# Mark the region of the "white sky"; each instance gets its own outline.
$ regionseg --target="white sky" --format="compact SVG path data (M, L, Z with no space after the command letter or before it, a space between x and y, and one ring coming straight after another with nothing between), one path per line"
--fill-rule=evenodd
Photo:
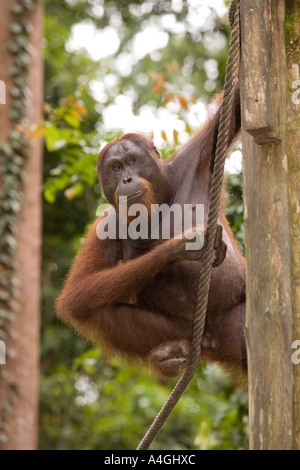
M165 131L168 138L172 140L173 130L176 129L179 133L179 142L184 143L188 137L183 128L184 124L176 115L176 104L171 103L165 108L161 108L157 111L153 107L146 105L141 108L138 117L132 113L132 105L133 97L129 95L120 95L116 98L115 103L105 107L102 113L105 129L120 129L124 132L139 132L148 134L153 132L155 145L162 147L161 129ZM130 75L132 65L149 53L155 58L155 54L159 54L159 49L165 48L170 37L165 30L180 34L185 32L185 25L177 23L175 15L170 13L163 15L160 19L146 25L143 30L135 36L131 45L131 53L121 53L114 63L119 73L125 76ZM116 53L120 44L118 29L121 20L117 16L111 20L113 26L108 26L102 29L97 29L92 21L87 20L73 26L71 36L66 46L68 51L84 50L93 60L98 61ZM210 12L211 0L189 0L190 8L186 18L187 30L196 32L200 29L209 31L212 26L210 19ZM105 104L106 96L105 90L117 84L117 75L110 74L100 81L93 80L90 84L90 88L94 97L100 103ZM199 128L205 120L206 113L204 104L200 101L190 107L187 116L191 128ZM241 171L241 151L235 151L226 164L226 172L235 173ZM213 86L213 79L217 77L215 60L207 60L205 66L209 77L207 87ZM220 17L228 13L223 0L214 0L214 8ZM142 13L151 7L151 3L146 1L135 7L135 14ZM97 6L92 7L94 14L100 18L103 14L103 8L98 2ZM181 11L181 0L173 0L173 10ZM212 47L218 47L218 39L214 38ZM220 48L224 46L220 37ZM70 3L75 0L68 0Z

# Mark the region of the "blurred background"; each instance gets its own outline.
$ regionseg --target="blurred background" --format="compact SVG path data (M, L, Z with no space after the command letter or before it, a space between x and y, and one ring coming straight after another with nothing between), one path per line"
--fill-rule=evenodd
M126 132L142 132L151 137L164 157L169 155L204 123L207 113L207 104L223 87L230 31L227 18L228 2L221 0L149 0L144 2L97 0L44 0L44 36L43 47L45 63L44 120L41 127L44 138L44 167L41 360L40 373L39 448L51 450L62 449L134 449L170 392L175 382L163 383L146 372L137 371L118 361L108 364L102 360L99 350L93 348L57 319L54 304L64 278L88 228L105 201L96 178L95 169L99 149L108 141ZM246 449L248 445L247 392L233 386L228 376L217 367L209 365L201 367L154 444L152 449ZM241 183L241 153L239 143L231 152L226 167L228 178L228 218L243 250L243 213Z

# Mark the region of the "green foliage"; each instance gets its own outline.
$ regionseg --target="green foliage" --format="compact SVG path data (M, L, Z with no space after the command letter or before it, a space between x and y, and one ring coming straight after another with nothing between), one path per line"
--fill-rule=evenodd
M42 394L47 395L48 399L42 402L41 413L41 423L43 430L41 441L41 448L97 450L118 450L135 449L145 431L170 393L172 384L161 384L146 374L135 371L123 365L117 364L110 366L103 362L97 349L90 349L75 360L73 365L69 368L63 365L42 382ZM152 445L152 449L244 449L247 445L247 396L245 391L234 390L227 377L215 367L207 367L199 370L192 382L188 391L182 398L157 439Z
M64 155L59 166L51 172L51 176L44 185L44 196L49 203L55 203L56 194L60 191L65 190L65 196L69 199L73 199L74 197L81 196L84 190L84 183L92 187L96 184L97 180L95 170L98 154L92 140L98 137L95 133L88 134L83 135L79 130L74 132L64 129L58 129L54 124L46 128L45 139L48 151L56 151L64 149Z
M83 0L45 0L45 102L45 120L32 130L33 135L41 133L45 136L44 163L44 209L42 306L43 310L41 364L40 421L40 449L134 449L170 392L174 382L163 384L145 372L137 371L117 362L110 365L105 362L97 349L92 349L68 327L60 323L56 317L54 303L64 278L80 245L86 229L95 217L97 206L104 202L95 172L98 151L103 144L122 133L122 129L107 129L101 113L121 94L132 97L132 106L136 116L145 104L157 110L171 102L180 103L175 112L189 136L193 131L188 120L189 107L199 99L207 99L222 87L226 62L229 27L225 18L218 18L212 8L211 29L207 30L205 25L196 32L191 30L187 21L190 2L183 0L181 10L172 10L172 0L144 2L121 0L123 2ZM247 449L247 396L245 391L233 387L228 377L216 367L202 366L154 444L153 449ZM94 62L84 51L69 52L66 47L73 24L90 19L97 28L117 27L120 44L116 54ZM172 14L177 22L183 25L185 33L176 33L164 28L169 36L168 45L156 54L150 53L139 59L130 60L132 70L129 75L119 72L116 59L123 54L126 61L131 57L133 40L149 24L160 23L162 16ZM235 232L242 242L242 217L241 178L234 174L228 181L228 216ZM90 87L92 79L104 84L107 74L114 74L116 85L104 87L102 102L97 102ZM171 141L162 128L162 144L160 150L164 158L171 154L179 143L178 131L174 130ZM213 58L217 63L217 72L212 89L207 89L208 74L204 60ZM223 39L223 47L212 48L214 38ZM96 3L101 14L95 16L94 9Z

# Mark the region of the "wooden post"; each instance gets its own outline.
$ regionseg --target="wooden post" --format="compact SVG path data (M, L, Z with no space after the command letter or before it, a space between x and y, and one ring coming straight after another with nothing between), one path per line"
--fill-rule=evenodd
M287 152L288 162L289 184L290 219L291 227L291 274L292 290L293 312L293 340L300 340L300 0L294 0L286 2L285 23L286 57L286 84L287 90L286 101L287 105L286 126ZM293 366L293 404L294 408L293 425L292 429L294 444L294 449L300 450L300 364L295 363Z
M247 290L247 319L245 332L247 342L249 369L250 449L300 449L300 366L292 362L292 343L300 338L300 93L298 97L296 88L300 89L299 73L300 61L300 31L299 22L300 0L240 0L241 10L241 92L242 96L244 200Z

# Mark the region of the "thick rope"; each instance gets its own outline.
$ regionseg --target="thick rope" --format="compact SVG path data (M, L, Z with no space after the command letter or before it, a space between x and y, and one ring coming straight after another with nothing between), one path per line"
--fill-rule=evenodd
M160 431L162 427L192 379L200 361L201 345L204 330L212 265L214 256L214 242L216 234L221 196L223 183L225 162L228 145L231 119L234 96L234 86L238 74L240 45L240 35L239 0L232 0L230 11L233 18L232 33L229 50L229 55L227 64L223 98L218 133L216 152L213 171L206 235L206 242L201 261L201 270L197 294L197 300L194 320L192 341L190 358L187 368L176 384L169 397L158 414L137 448L137 450L147 450Z
M229 22L231 26L232 30L234 25L235 15L236 11L239 6L239 0L231 0L230 6L229 7L228 16Z

